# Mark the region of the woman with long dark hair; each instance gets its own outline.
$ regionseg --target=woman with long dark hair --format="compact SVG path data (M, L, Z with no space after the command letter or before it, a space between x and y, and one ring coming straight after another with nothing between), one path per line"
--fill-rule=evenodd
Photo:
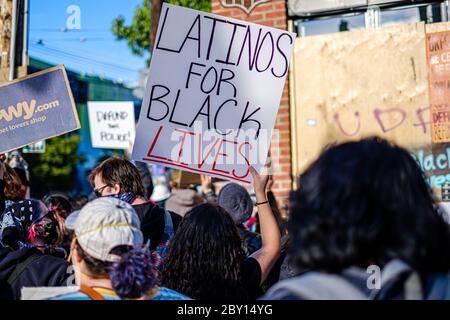
M261 227L262 247L248 258L246 258L238 231L232 218L222 207L211 204L203 204L196 207L186 214L172 240L169 247L169 255L162 273L162 283L167 287L187 295L192 298L205 300L234 299L255 299L259 293L258 289L269 273L280 252L280 235L277 224L266 197L266 187L268 176L260 176L252 167L250 171L253 178Z
M291 257L294 264L298 269L311 271L275 285L265 297L271 299L346 299L375 297L403 299L411 296L405 288L422 288L422 298L434 287L434 279L445 279L450 269L450 231L449 226L434 205L430 190L418 165L407 151L380 138L371 138L356 142L350 142L328 148L300 177L299 189L291 193L291 208L289 224L289 233L292 238ZM381 279L375 272L381 270Z

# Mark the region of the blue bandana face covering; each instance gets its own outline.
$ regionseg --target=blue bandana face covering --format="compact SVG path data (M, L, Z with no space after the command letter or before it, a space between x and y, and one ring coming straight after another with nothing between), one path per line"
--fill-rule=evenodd
M125 193L114 195L109 195L106 197L112 197L120 200L125 202L129 204L132 204L136 198L136 197L133 193L129 192L126 193Z

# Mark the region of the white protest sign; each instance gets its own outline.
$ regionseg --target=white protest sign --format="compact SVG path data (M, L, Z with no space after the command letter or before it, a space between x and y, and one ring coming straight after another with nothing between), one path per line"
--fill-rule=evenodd
M260 172L266 161L272 134L289 66L295 34L285 31L171 5L164 3L152 58L146 90L140 115L132 159L160 164L179 169L247 183L251 183L250 165Z
M130 144L134 141L135 135L135 127L134 104L133 102L88 102L88 108L91 137L92 146L95 148L118 149L126 149L130 148Z

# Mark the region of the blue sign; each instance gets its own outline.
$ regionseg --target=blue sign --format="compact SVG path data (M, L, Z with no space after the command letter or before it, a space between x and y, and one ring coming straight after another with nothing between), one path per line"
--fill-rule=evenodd
M35 142L57 136L80 128L80 125L75 105L64 66L58 66L14 81L10 83L0 86L0 153L17 149Z

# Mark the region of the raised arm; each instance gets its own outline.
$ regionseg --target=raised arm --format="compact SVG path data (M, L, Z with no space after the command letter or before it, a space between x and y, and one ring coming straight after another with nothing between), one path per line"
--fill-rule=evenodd
M258 262L262 271L261 283L263 283L267 277L279 256L281 249L281 237L277 223L267 199L266 192L266 187L269 176L266 175L260 176L253 167L249 169L253 178L257 204L262 243L261 249L253 253L250 257L255 258Z

